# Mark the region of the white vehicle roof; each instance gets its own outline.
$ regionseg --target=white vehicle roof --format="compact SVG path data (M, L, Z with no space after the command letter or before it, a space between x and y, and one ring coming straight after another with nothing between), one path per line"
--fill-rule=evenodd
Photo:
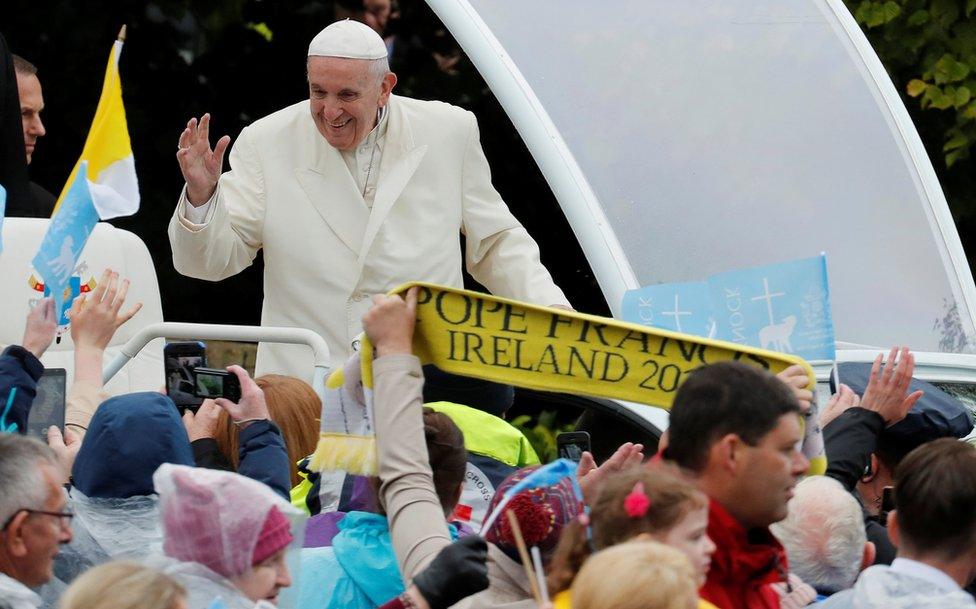
M654 283L701 280L713 273L827 253L833 314L838 341L867 346L906 344L919 351L973 351L976 322L976 288L943 194L913 124L881 64L841 0L691 0L684 2L625 0L596 4L589 0L428 0L490 85L530 149L572 225L613 312L618 315L624 290Z

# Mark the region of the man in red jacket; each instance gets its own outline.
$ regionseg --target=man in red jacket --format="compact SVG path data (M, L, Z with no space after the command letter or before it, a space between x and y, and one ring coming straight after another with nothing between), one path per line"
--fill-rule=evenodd
M708 534L717 546L701 597L723 609L779 609L780 598L770 584L785 581L788 570L786 552L769 530L769 525L787 517L787 504L800 477L807 471L809 463L799 450L803 436L800 404L792 391L773 375L741 363L723 363L704 367L695 371L678 391L670 415L669 442L664 456L691 473L700 489L710 497Z

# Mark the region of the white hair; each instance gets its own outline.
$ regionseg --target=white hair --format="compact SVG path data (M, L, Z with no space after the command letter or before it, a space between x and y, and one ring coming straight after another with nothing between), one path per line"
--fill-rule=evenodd
M0 433L0 478L3 482L3 489L0 493L0 527L4 526L18 511L25 509L41 509L47 498L48 487L44 480L40 465L46 463L58 468L56 456L50 448L38 440L30 437L7 433Z
M384 57L376 59L358 59L354 61L364 61L368 63L367 70L370 77L374 84L379 85L387 74L391 72L388 57ZM306 60L306 64L311 60L313 56L309 56ZM306 78L308 78L308 74L306 69Z
M378 85L390 71L388 56L376 59L370 60L368 68L370 74Z
M861 567L866 538L862 509L855 498L837 481L825 476L811 476L800 482L795 489L795 496L790 500L787 519L771 526L772 531L785 547L791 570L808 584L821 591L834 592L850 588L856 579Z

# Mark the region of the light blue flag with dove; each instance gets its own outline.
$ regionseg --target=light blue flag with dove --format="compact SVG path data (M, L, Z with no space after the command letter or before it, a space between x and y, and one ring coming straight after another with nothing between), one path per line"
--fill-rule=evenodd
M81 253L99 218L90 193L87 178L87 161L82 161L74 180L53 217L39 249L32 262L33 266L40 276L54 299L55 306L59 319L64 319L65 310L72 300L70 282Z
M622 303L622 318L627 321L796 355L811 360L833 360L835 356L835 341L830 305L825 253L814 257L759 267L730 271L711 276L705 282L661 284L628 291Z

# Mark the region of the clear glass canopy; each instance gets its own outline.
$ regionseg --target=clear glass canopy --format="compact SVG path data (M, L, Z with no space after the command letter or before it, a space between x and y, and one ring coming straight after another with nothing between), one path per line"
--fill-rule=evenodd
M920 351L972 351L974 284L941 191L917 135L878 61L839 0L657 0L462 0L460 12L477 25L465 32L448 13L457 0L430 0L512 116L512 105L538 102L554 128L551 139L568 150L600 208L593 222L606 221L629 268L620 287L593 265L614 311L619 311L621 289L664 282L696 281L715 273L827 253L837 340L874 347L905 343ZM552 185L553 173L541 156L554 154L551 143L526 138L530 123L513 119ZM568 207L584 205L578 198L564 196L554 187L578 237L591 230L583 214L570 215ZM490 75L499 62L516 75L520 94L499 94L499 79ZM588 258L611 256L616 244L596 247L580 237Z

